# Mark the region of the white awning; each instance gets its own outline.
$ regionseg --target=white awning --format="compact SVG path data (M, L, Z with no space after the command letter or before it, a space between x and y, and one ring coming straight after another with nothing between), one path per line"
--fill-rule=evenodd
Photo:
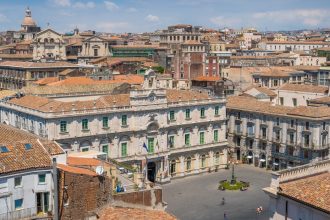
M261 162L265 162L267 160L263 159L260 159Z
M249 156L246 157L249 159L251 159L253 157L249 155Z
M278 166L279 164L274 162L273 165Z

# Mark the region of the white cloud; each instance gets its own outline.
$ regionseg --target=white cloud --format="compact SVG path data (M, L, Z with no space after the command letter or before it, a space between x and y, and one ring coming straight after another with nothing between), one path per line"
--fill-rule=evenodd
M73 5L74 8L78 8L83 9L93 8L95 7L95 3L91 1L85 3L83 2L75 2Z
M240 24L241 20L238 18L233 18L221 16L217 16L219 17L214 17L209 20L214 24L218 26L224 27L225 26L236 26Z
M53 2L56 3L54 4L59 6L66 7L71 6L71 4L70 0L53 0Z
M273 11L254 13L253 16L254 19L264 19L279 23L298 22L302 23L308 26L317 26L323 23L327 23L329 20L328 14L329 16L330 10L328 9L296 9L294 10L287 10Z
M150 15L146 16L145 20L146 18L146 20L151 22L155 22L159 21L159 17L154 15L148 14Z
M99 31L106 32L121 32L128 28L129 26L130 25L126 22L102 22L96 25L96 26Z
M115 10L119 9L119 6L113 2L109 1L104 1L105 6L107 9L112 11Z
M130 12L136 12L138 10L136 8L130 7L132 8L128 8L127 11Z

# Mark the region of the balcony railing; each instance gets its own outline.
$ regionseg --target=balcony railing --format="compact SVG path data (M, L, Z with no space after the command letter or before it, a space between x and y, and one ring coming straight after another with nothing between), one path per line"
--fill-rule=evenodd
M277 143L281 143L281 138L279 137L273 137L272 141L273 139L273 142Z
M240 130L234 130L234 134L237 135L242 135L242 131Z
M248 132L247 135L247 137L254 138L255 137L255 133L253 132Z
M267 135L261 135L260 134L259 139L263 140L267 140Z
M15 210L10 212L10 211L6 213L0 214L0 220L5 220L9 219L13 220L24 219L30 219L32 217L36 216L36 209L35 207L33 208L28 208L19 210Z
M286 153L284 153L272 151L272 156L282 158L280 159L284 159L292 161L296 161L302 163L308 163L309 161L309 159L308 158L304 158L297 156L290 155Z

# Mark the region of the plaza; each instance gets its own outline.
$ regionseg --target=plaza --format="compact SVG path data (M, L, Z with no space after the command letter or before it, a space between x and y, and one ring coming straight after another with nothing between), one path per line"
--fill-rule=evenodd
M226 213L228 220L245 219L243 220L256 219L261 220L268 219L269 213L268 205L269 199L267 195L262 190L263 187L269 186L271 178L270 172L265 170L247 165L237 165L235 168L235 175L239 181L240 180L250 182L250 187L245 191L221 191L217 189L219 180L230 179L231 175L231 169L225 170L209 174L194 176L187 178L174 180L170 183L163 186L164 199L168 204L167 211L175 215L178 219L185 220L203 220L224 219L224 213ZM256 207L263 206L263 212L259 215L256 214ZM225 204L222 206L222 198L225 198Z

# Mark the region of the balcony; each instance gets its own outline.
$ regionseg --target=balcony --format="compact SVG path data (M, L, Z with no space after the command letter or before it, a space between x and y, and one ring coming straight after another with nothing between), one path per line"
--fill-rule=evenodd
M276 143L281 143L281 138L279 137L274 137L273 136L272 141Z
M253 132L248 132L247 135L247 137L251 138L255 138L255 133Z
M259 138L261 140L267 141L267 136L265 135L260 135Z
M294 140L287 139L286 142L286 144L292 146L296 145Z
M272 151L272 156L275 157L282 159L289 160L289 161L293 161L301 163L308 163L309 161L309 159L303 158L302 157L289 155L285 153L283 153Z
M241 136L242 135L242 131L240 130L234 130L234 134L238 136Z

